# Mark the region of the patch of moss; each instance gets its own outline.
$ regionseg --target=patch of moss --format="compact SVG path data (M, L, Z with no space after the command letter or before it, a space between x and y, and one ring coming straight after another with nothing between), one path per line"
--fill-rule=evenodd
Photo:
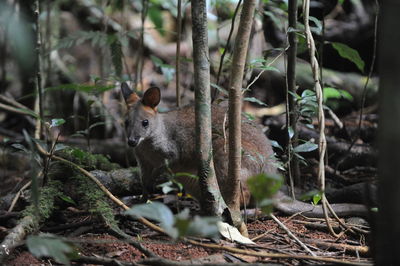
M63 195L62 190L62 182L53 180L49 180L48 184L42 188L40 190L39 198L38 203L38 207L37 211L33 204L29 205L22 213L22 217L28 216L32 216L36 220L35 224L39 225L42 222L50 217L52 213L55 208L55 202L56 198Z
M77 173L76 175L72 177L72 178L77 187L78 194L81 195L80 203L86 207L88 211L95 215L101 216L106 222L108 224L112 226L118 226L114 216L113 210L110 206L106 200L107 196L103 193L98 186L93 185L93 182L86 177Z
M68 160L77 164L83 168L90 171L90 170L96 170L94 169L108 171L114 170L120 168L118 164L109 162L111 161L103 155L99 154L93 154L82 150L78 148L67 147L61 151L57 152L57 156L58 155Z

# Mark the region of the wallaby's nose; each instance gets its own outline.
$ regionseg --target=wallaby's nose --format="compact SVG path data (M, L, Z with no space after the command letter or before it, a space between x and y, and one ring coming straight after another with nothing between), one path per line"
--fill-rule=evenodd
M128 145L132 147L136 147L138 144L140 137L129 137L128 140Z

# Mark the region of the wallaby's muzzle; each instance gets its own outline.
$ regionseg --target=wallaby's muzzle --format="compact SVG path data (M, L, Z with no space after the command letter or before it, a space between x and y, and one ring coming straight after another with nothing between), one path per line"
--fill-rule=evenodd
M140 139L140 137L129 137L128 140L128 145L132 147L136 147L139 143Z

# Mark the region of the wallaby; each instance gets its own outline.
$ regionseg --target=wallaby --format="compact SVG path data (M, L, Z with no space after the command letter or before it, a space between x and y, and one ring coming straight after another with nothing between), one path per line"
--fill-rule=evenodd
M144 94L142 99L130 89L126 83L122 83L121 87L123 95L129 110L126 122L128 144L134 148L134 152L141 171L141 176L145 195L154 185L154 180L157 170L165 165L166 160L173 172L197 174L197 163L195 149L195 115L194 106L189 106L164 113L159 113L156 108L160 101L160 90L156 87L149 88ZM242 122L242 161L241 180L245 202L248 203L251 195L246 187L246 180L251 176L262 173L275 173L276 170L272 162L273 152L270 142L258 125L243 117ZM228 124L223 125L227 109L216 105L212 105L212 136L215 171L221 193L224 198L229 197L229 193L232 193L228 173L228 151L227 146L228 130L223 128ZM200 196L200 190L196 179L187 177L179 177L178 181L182 183L186 191L198 200Z
M167 160L169 168L174 172L197 174L197 163L195 149L195 115L194 106L189 106L164 113L159 113L157 109L161 96L159 88L155 87L149 88L144 94L142 99L130 89L126 83L122 83L121 88L125 101L128 107L127 127L128 144L134 148L135 156L140 168L144 196L153 189L155 177L164 166ZM250 177L262 173L273 174L277 172L273 160L273 151L269 140L262 131L260 126L243 117L242 122L242 158L241 181L244 200L243 204L247 205L251 198L245 182ZM228 130L224 130L226 126L226 109L217 105L212 105L212 139L215 171L221 193L224 198L228 198L232 192L228 172L228 151L227 146ZM300 212L311 217L324 217L321 207L298 201L292 201L281 191L275 196L274 207L287 214L292 214ZM364 205L356 204L333 204L333 208L339 216L348 216L353 214L362 216L366 216L368 212ZM189 194L198 199L200 198L200 190L197 179L181 176L178 180ZM235 206L227 206L238 212Z

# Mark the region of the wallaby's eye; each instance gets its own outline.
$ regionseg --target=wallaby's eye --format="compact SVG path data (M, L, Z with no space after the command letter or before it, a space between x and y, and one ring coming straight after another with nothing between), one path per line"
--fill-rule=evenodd
M142 125L143 127L147 127L149 125L149 121L147 119L142 121Z

